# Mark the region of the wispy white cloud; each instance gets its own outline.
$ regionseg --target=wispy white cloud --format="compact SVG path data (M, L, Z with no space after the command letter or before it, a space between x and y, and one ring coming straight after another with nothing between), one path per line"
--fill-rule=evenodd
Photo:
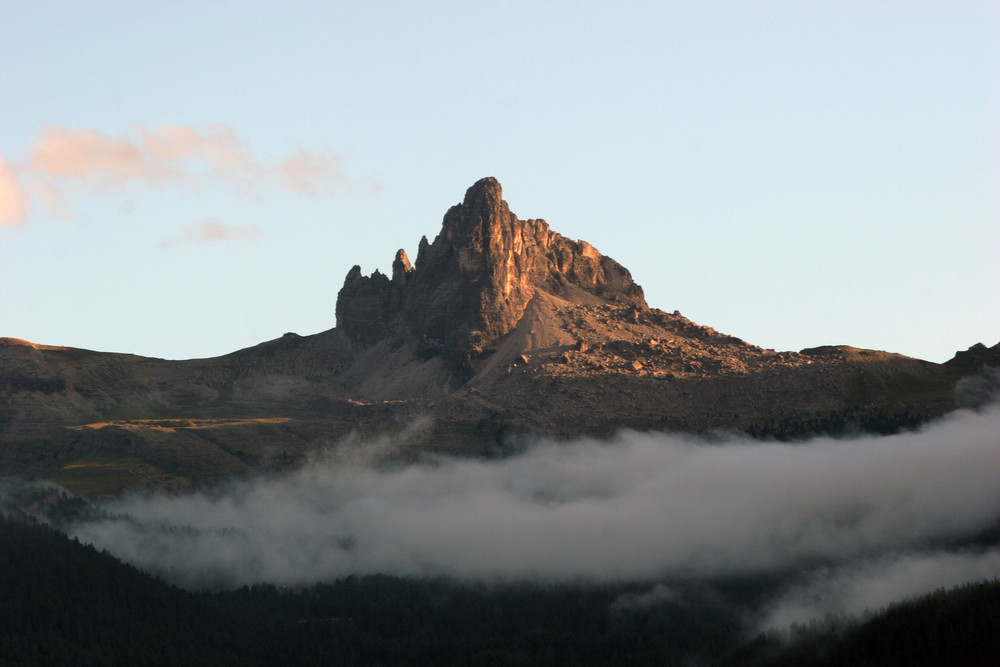
M97 130L47 127L32 148L30 166L40 176L57 182L61 180L100 192L131 181L153 183L180 178L185 174L179 161L159 159L144 146L136 143L129 137L113 137Z
M176 187L182 184L235 187L244 195L260 196L270 190L283 189L302 195L321 196L350 185L342 169L343 159L329 150L311 151L297 148L271 161L261 160L253 155L247 143L224 123L198 127L170 124L150 127L137 124L128 134L112 135L96 129L47 126L30 149L28 157L18 164L9 164L0 159L0 224L12 224L23 220L32 200L38 200L50 214L64 216L70 211L73 198L80 192L107 196L133 185L156 188Z
M239 226L227 225L214 218L210 218L185 229L178 235L161 241L158 246L165 249L180 243L214 243L230 241L242 241L259 239L263 234L259 227L255 225L247 225Z
M0 227L16 225L22 221L27 213L28 203L28 196L21 187L13 169L0 154Z
M136 132L142 140L141 145L144 151L151 159L167 164L181 164L187 161L197 160L207 165L213 174L220 177L266 177L269 169L251 157L244 141L240 140L227 125L215 124L201 129L194 129L179 125L166 125L153 128L137 127Z
M346 179L340 168L341 159L330 153L311 153L300 150L295 153L285 157L278 169L281 181L284 186L298 193L311 194L316 194L329 185L343 183Z

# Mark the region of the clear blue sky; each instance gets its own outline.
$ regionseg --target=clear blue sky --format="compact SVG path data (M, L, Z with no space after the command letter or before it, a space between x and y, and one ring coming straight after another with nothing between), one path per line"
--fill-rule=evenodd
M465 3L454 2L3 2L0 26L0 334L43 343L172 358L215 356L291 332L309 335L335 326L335 296L352 264L388 272L396 248L413 253L422 234L434 238L445 212L478 177L496 176L518 217L543 217L562 235L586 240L630 269L652 304L762 346L793 350L823 344L852 344L941 361L976 342L1000 342L1000 6L993 2L591 2Z

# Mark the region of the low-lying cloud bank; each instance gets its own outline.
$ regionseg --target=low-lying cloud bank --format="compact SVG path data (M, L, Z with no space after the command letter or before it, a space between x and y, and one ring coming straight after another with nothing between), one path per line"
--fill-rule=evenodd
M492 461L440 458L404 467L382 468L330 459L318 460L286 476L236 484L213 494L124 499L108 509L134 517L135 521L103 521L74 526L73 534L132 563L188 586L235 585L259 581L293 584L314 582L351 574L444 575L473 580L620 581L747 573L813 567L815 578L773 605L766 625L824 611L856 611L940 586L1000 575L1000 558L995 551L977 555L940 552L941 541L977 533L1000 522L1000 409L981 412L960 412L919 432L844 440L822 438L796 445L736 439L720 444L674 435L625 432L610 442L582 440L569 444L541 443L516 457Z

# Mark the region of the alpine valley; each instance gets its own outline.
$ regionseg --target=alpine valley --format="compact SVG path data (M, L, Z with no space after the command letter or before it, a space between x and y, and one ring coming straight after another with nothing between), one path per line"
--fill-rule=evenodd
M1000 345L976 344L942 365L887 352L830 345L793 352L765 349L649 305L628 270L587 243L562 237L541 220L520 220L510 211L496 179L484 178L447 212L435 240L421 239L413 262L399 249L390 275L351 268L336 299L336 327L310 337L292 334L220 357L179 362L0 339L0 664L157 665L996 665L1000 657L996 620L1000 611L1000 488L998 484Z

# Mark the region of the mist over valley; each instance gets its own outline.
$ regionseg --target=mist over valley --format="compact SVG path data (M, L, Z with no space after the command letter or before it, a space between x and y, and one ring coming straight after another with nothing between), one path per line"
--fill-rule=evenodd
M210 491L179 496L141 495L104 503L110 518L68 525L69 534L188 588L234 587L263 581L298 586L352 575L377 573L483 582L650 582L794 572L796 584L768 612L775 623L821 618L828 613L857 613L942 587L1000 575L998 546L971 547L969 540L1000 525L1000 487L995 474L1000 464L1000 412L994 407L981 412L963 411L917 431L877 437L819 438L799 443L757 442L733 434L706 440L691 436L625 431L610 439L534 443L522 453L495 460L432 456L411 464L392 463L391 448L402 443L352 443L354 462L337 456L336 447L293 472L220 486ZM379 464L365 463L355 448L371 447Z

